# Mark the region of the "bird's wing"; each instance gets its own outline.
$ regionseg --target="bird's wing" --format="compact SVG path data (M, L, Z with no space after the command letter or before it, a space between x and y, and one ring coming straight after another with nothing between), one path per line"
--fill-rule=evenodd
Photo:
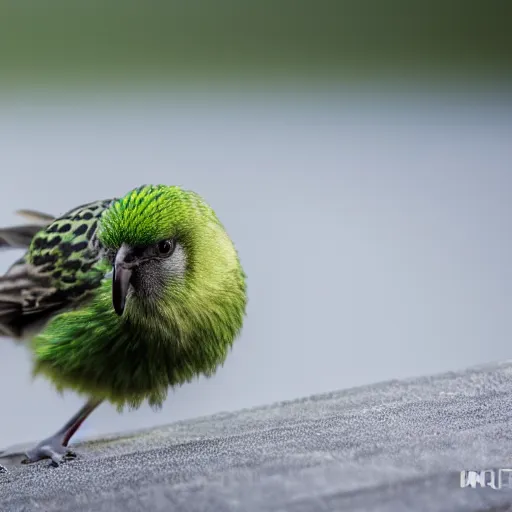
M23 249L28 249L33 238L43 227L40 225L21 225L19 226L15 226L4 228L0 228L0 249L16 248Z
M46 214L36 214L44 225L33 225L0 230L0 241L5 240L10 247L28 247L26 254L12 265L0 280L0 334L16 337L20 337L26 328L44 318L68 307L85 296L89 292L99 286L105 274L96 265L101 256L99 244L96 235L98 220L105 209L111 204L112 200L103 200L80 206L49 222ZM34 221L34 211L31 217Z
M0 249L17 248L24 248L28 249L33 237L41 230L55 220L55 217L48 214L32 210L19 210L15 213L31 221L31 224L25 225L13 226L4 228L0 228Z

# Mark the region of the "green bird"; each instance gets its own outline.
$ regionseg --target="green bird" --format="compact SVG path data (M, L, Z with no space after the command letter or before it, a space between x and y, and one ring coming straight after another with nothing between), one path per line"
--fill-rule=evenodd
M0 336L29 342L33 356L33 374L45 375L59 391L70 389L87 397L87 402L62 428L27 452L26 464L49 458L54 466L77 455L68 448L68 443L85 419L105 400L120 409L137 409L145 400L154 408L160 408L169 391L201 375L210 376L223 364L234 341L240 334L246 314L246 277L235 246L213 210L199 195L176 186L144 185L131 191L122 197L92 202L75 208L58 218L28 210L18 212L31 219L31 224L0 229L0 248L26 248L27 252L0 277Z

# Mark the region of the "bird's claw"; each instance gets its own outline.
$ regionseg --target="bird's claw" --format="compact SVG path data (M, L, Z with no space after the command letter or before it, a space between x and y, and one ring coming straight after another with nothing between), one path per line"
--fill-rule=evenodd
M57 467L65 461L74 459L77 457L76 453L71 450L67 447L62 445L59 438L54 437L45 440L36 445L34 448L26 452L27 458L21 461L22 464L31 464L46 459L52 460L50 466Z
M76 459L78 455L74 452L70 450L68 450L64 455L52 454L50 458L51 458L52 462L49 464L53 467L57 467L62 463L67 461Z

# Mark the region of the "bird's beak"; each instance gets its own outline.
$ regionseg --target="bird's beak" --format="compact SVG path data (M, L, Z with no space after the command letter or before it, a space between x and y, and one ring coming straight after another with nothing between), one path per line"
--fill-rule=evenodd
M126 300L132 274L132 270L125 260L128 253L128 248L122 246L118 252L114 263L113 272L112 295L113 306L116 313L120 316L123 314L125 308Z

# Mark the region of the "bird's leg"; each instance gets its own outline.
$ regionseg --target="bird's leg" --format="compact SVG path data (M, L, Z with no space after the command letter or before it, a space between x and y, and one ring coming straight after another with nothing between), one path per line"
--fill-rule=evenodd
M85 420L102 402L102 400L90 399L62 428L53 435L37 444L34 448L26 452L27 458L21 462L25 464L39 461L48 458L52 460L52 465L57 466L63 461L69 458L76 458L76 454L67 447L70 440Z

